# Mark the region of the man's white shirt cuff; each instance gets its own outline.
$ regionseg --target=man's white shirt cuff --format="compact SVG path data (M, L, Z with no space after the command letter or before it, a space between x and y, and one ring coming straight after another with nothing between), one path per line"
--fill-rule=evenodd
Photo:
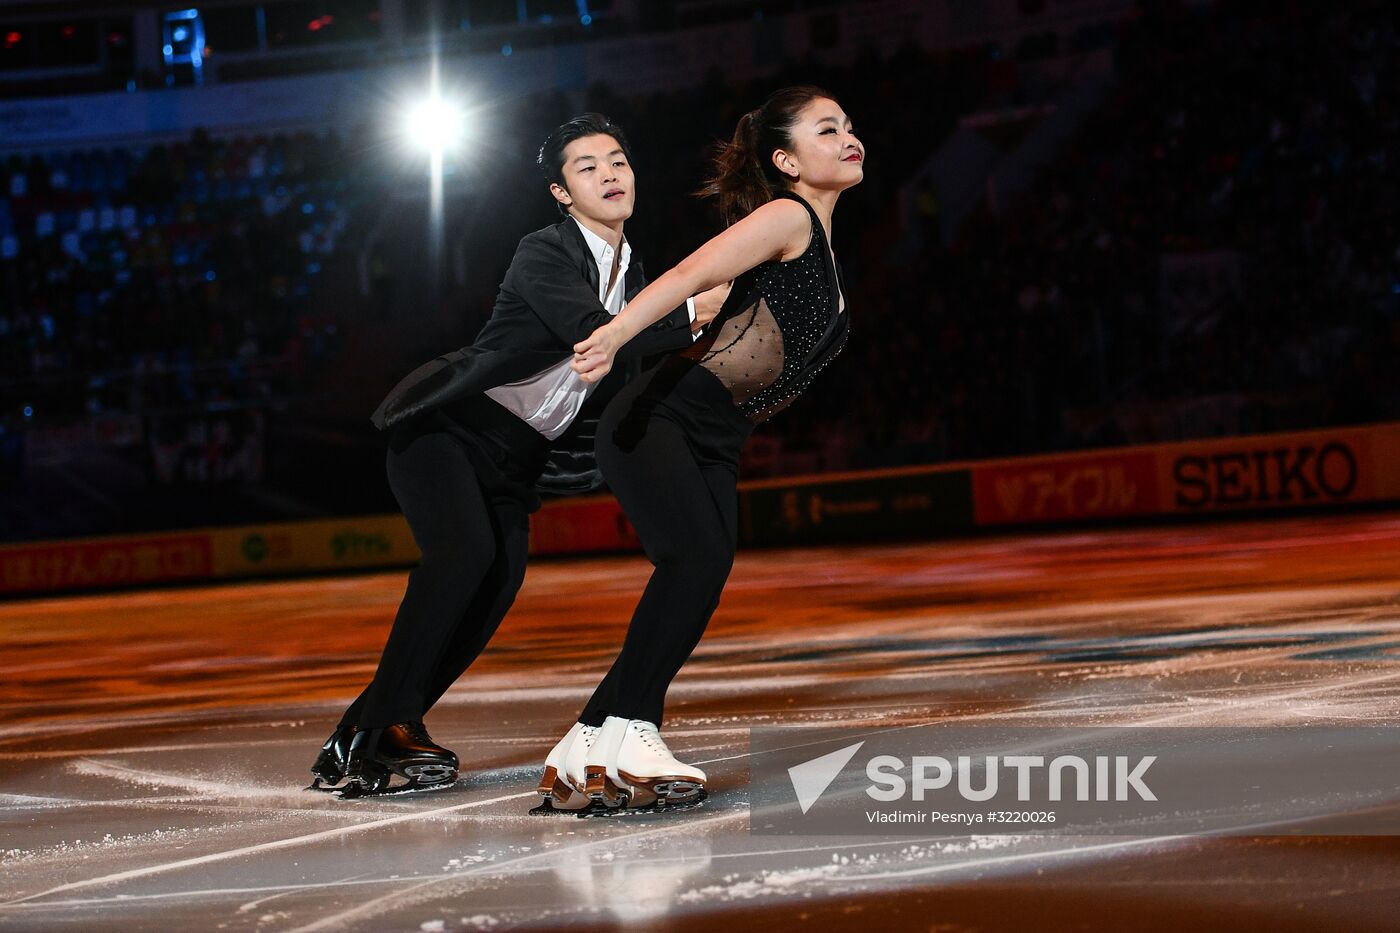
M686 298L686 306L689 316L690 323L693 325L697 318L694 297ZM692 330L691 334L693 343L703 334L703 327L699 330Z

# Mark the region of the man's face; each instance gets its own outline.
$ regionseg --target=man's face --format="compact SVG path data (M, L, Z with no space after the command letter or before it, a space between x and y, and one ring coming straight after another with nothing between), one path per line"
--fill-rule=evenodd
M552 185L550 189L556 200L570 208L576 216L609 225L623 222L630 217L634 207L635 179L626 157L617 141L610 135L598 134L577 139L565 146L562 172L566 186Z

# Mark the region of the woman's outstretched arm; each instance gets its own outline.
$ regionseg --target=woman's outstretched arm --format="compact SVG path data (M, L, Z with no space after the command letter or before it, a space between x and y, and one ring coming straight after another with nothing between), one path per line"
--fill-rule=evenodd
M598 382L608 373L619 348L688 297L734 278L765 261L779 258L786 253L798 254L805 249L811 235L811 219L806 209L794 200L783 198L765 204L709 241L645 288L615 317L576 345L572 367L585 382Z

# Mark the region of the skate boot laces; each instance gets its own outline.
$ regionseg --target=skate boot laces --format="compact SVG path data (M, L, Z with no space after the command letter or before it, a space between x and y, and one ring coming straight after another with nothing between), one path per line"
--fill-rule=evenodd
M581 724L571 745L565 753L562 769L569 781L581 787L583 784L587 758L601 730L601 727Z
M659 733L659 728L651 722L640 720L632 720L630 726L633 732L651 749L669 757L674 757Z

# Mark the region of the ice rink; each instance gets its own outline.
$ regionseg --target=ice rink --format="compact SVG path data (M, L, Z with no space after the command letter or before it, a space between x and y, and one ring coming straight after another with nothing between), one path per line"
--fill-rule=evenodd
M961 541L741 553L717 617L671 691L664 733L678 756L708 771L712 796L696 809L589 819L529 815L544 754L569 725L614 655L649 568L641 556L534 563L516 607L481 660L426 718L433 737L462 756L463 776L453 787L351 801L305 791L312 760L343 706L369 679L403 587L405 572L25 601L0 605L0 930L422 931L535 929L782 930L1394 930L1400 899L1400 840L1390 837L759 836L748 831L748 728L760 725L880 727L936 722L1036 725L1259 725L1396 723L1400 698L1400 515L1372 513L992 537Z

